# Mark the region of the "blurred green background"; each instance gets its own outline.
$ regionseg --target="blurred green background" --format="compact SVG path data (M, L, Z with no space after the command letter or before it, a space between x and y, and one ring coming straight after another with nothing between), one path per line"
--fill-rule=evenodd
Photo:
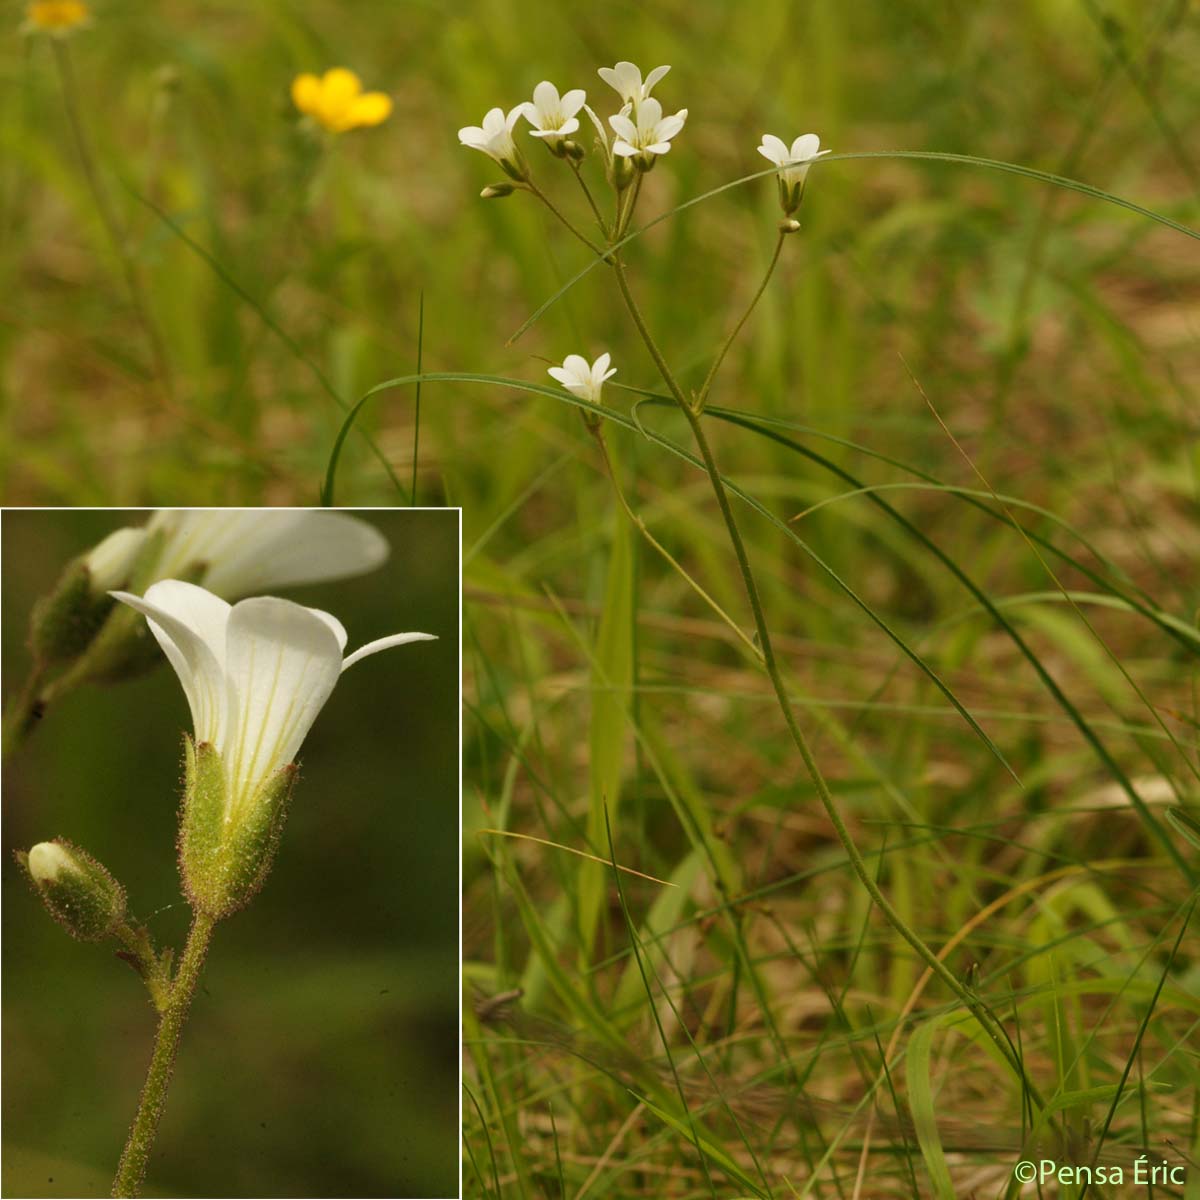
M348 629L350 648L391 632L413 629L436 633L440 641L392 650L357 666L335 691L301 751L302 774L274 869L252 906L219 926L183 1044L148 1179L151 1196L448 1196L457 1194L458 1064L458 513L449 510L363 513L388 537L393 554L382 569L355 579L285 591L289 598L336 613ZM156 1018L140 983L107 945L76 944L44 913L11 857L12 850L61 834L89 849L127 886L133 914L147 921L158 943L181 946L190 912L180 896L174 851L183 730L190 725L184 696L166 664L143 678L104 689L86 687L65 698L4 766L3 969L4 1194L26 1196L107 1195L148 1062ZM2 516L4 695L20 684L27 662L24 641L30 607L70 558L137 513L8 511Z
M150 356L73 147L54 59L44 39L0 38L0 387L0 493L11 503L312 503L341 417L311 372L224 280L133 193L154 202L274 318L345 401L416 366L419 299L425 298L425 368L486 371L545 382L545 366L570 352L612 350L620 382L650 384L653 370L613 301L605 272L595 272L513 347L503 343L588 257L527 195L485 203L477 195L500 171L456 140L457 129L528 98L539 79L584 88L603 117L617 106L595 69L623 57L673 68L656 90L668 112L688 106L688 127L644 188L643 219L766 164L754 150L762 133L816 130L833 150L933 149L993 157L1069 174L1187 221L1197 192L1198 31L1195 6L1180 0L1029 0L1021 5L917 0L853 4L767 0L752 7L706 0L566 5L549 0L472 0L458 5L331 0L288 2L96 0L94 24L69 42L75 81L101 179L122 222L174 375L169 399L148 378ZM822 165L805 202L804 228L754 324L735 348L722 400L807 418L839 434L869 421L920 450L928 427L896 350L936 399L984 385L1006 393L984 422L999 452L1022 437L1010 419L1022 407L1095 392L1114 378L1143 393L1149 381L1114 325L1128 319L1159 360L1186 352L1195 335L1168 307L1196 291L1196 255L1175 234L1099 203L972 167L860 160ZM733 190L661 226L631 252L635 287L689 383L766 261L777 215L774 187L766 180ZM487 529L577 425L573 415L501 390L441 384L424 389L419 496L463 505L475 530ZM300 135L288 91L295 74L343 64L396 101L387 123L335 137L324 152ZM414 398L410 388L377 396L362 421L407 486L414 444ZM394 503L398 493L360 438L350 438L340 479L342 503ZM539 182L573 217L587 219L573 180L522 131Z

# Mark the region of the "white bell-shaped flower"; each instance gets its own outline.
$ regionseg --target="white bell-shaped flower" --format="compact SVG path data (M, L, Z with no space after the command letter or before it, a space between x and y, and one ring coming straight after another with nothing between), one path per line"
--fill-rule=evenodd
M142 613L180 680L190 707L196 743L210 743L220 755L226 777L226 816L233 821L266 780L293 760L343 671L365 657L394 646L434 638L429 634L416 632L396 634L371 642L343 659L347 636L340 622L330 614L275 597L254 597L232 605L201 587L172 579L153 584L143 598L119 591L114 597Z

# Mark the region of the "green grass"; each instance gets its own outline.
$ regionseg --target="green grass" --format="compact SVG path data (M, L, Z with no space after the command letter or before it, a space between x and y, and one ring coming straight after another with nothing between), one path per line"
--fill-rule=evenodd
M114 1L70 49L96 156L131 245L174 381L166 394L75 158L45 46L3 63L16 102L0 122L0 264L6 287L0 477L7 502L454 503L464 507L464 1193L482 1197L1007 1195L1023 1145L1065 1164L1200 1161L1199 960L1190 916L1197 880L1200 425L1197 12L1181 0L1037 0L1021 5L656 2L585 8L521 0L442 5L173 3L165 11ZM958 982L936 979L867 897L825 815L763 671L742 576L692 436L603 267L527 196L478 200L499 173L454 134L548 78L610 111L594 68L621 58L673 67L655 94L690 116L671 153L646 179L626 257L632 291L681 386L696 389L771 258L779 209L755 147L762 132L817 131L836 153L811 171L798 234L716 380L703 421L752 566L785 688L871 879ZM394 117L319 152L297 134L286 91L293 73L339 63L396 97ZM609 350L618 371L597 414L547 380L547 364ZM589 218L568 171L529 145L538 181L582 225ZM602 422L616 480L653 545L626 513L582 415ZM1153 1194L1200 1196L1200 1167Z

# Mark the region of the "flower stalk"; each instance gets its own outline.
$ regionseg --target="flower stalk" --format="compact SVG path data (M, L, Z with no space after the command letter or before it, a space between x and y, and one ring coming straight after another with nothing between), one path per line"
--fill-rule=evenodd
M182 1033L192 1002L211 940L215 919L201 912L196 912L180 962L158 1025L153 1052L134 1121L116 1173L111 1193L112 1197L135 1197L140 1194L149 1158L161 1119Z

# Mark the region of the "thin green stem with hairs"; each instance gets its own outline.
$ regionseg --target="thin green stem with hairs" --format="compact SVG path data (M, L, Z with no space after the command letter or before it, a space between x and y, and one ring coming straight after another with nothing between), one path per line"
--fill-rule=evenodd
M163 1110L181 1036L199 980L216 919L197 911L173 982L162 1011L151 1060L135 1118L119 1164L111 1193L112 1197L135 1197L139 1195Z

